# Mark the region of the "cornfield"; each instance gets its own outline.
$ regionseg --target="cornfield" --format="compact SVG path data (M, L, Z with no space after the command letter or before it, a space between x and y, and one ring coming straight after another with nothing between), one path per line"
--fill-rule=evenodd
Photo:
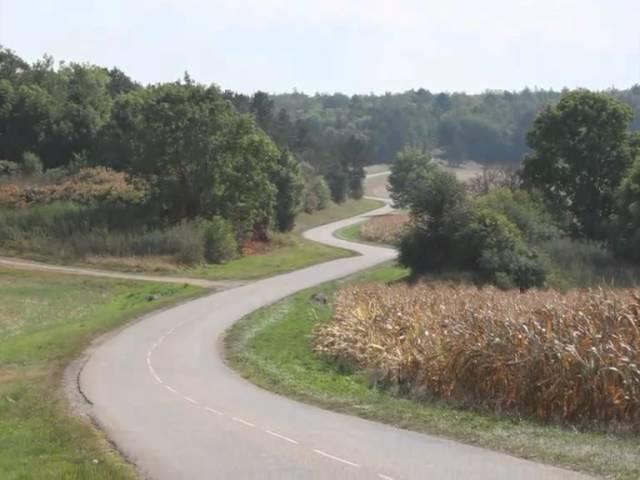
M315 352L344 365L370 372L382 384L418 397L443 399L459 406L487 408L495 412L584 427L640 432L640 290L576 290L565 295L552 291L532 291L522 294L494 289L437 285L401 286L361 285L348 287L337 293L333 319L315 329Z
M378 243L382 243L392 245L399 242L409 220L408 215L396 214L384 215L374 217L362 224L360 231L361 237L365 240Z

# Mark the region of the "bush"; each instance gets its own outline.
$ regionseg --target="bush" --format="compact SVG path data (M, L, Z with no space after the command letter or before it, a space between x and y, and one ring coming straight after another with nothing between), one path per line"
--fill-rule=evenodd
M176 250L174 253L175 258L179 263L187 265L193 265L203 263L205 253L204 246L200 238L196 237L180 237L176 244Z
M477 204L482 207L504 215L508 220L518 227L519 231L527 242L535 244L544 241L548 241L559 237L561 233L547 209L541 197L533 193L522 190L512 190L504 188L499 188L477 198Z
M235 257L238 252L238 245L231 225L221 217L213 217L211 220L202 224L204 241L204 258L209 263L222 263Z
M349 192L349 179L346 173L342 171L339 167L336 167L326 175L326 181L329 188L331 199L336 203L342 203L347 200Z
M457 287L430 284L415 287L367 285L345 288L337 294L332 321L319 326L315 333L315 351L337 363L371 372L381 385L421 398L438 398L460 406L487 409L498 413L532 417L545 421L584 427L640 432L640 334L640 299L639 292L631 290L572 291L567 296L551 291L531 291L520 295L489 288Z
M619 287L640 286L640 266L634 265L614 256L611 252L598 243L568 238L558 238L541 244L540 250L549 261L552 272L552 279L554 286L565 288L569 286L590 287L605 285Z
M415 221L429 228L439 228L450 211L454 210L467 201L465 185L457 179L454 174L440 169L435 169L427 176L422 183L414 184L414 192L407 196L411 199L408 204L411 210L411 214Z
M429 272L456 271L471 271L476 273L477 279L483 282L490 282L502 288L519 288L523 290L544 284L546 276L544 265L533 248L528 246L517 226L502 214L470 202L465 202L444 212L437 223L428 222L415 224L401 240L399 262L410 269L415 276Z
M43 165L39 157L34 153L27 151L23 153L21 169L22 167L22 173L28 176L34 176L42 174L43 170Z
M0 160L0 177L5 176L12 176L16 175L19 171L19 167L17 163L5 160Z
M534 251L528 249L517 226L508 220L504 215L488 209L478 209L472 213L472 220L459 235L460 250L467 248L468 258L474 263L466 267L479 272L482 278L493 283L502 288L508 288L517 287L521 290L543 285L546 277L545 270Z
M406 195L411 209L412 226L400 243L399 263L410 268L414 275L435 271L473 271L480 281L493 283L503 288L517 287L523 290L545 284L546 269L535 248L536 243L556 237L560 233L553 223L542 202L528 192L499 189L479 197L470 199L466 193L465 187L453 174L435 169L419 183L412 184L413 192Z
M104 167L95 167L82 169L76 173L70 176L57 172L43 175L41 179L46 182L33 185L25 184L8 184L0 185L0 205L15 207L23 207L27 205L52 203L53 202L72 202L82 204L120 203L141 204L147 199L149 189L146 183L138 179L133 179L123 172L117 172Z
M317 176L310 178L305 178L305 183L303 191L303 209L306 213L310 213L327 208L331 200L331 194L326 182L321 176Z
M407 147L398 153L392 166L388 181L390 188L390 196L395 206L401 208L410 206L412 202L412 196L436 169L436 165L432 160L429 154L422 150Z
M4 251L25 252L57 258L82 258L90 255L105 256L129 256L162 255L173 256L179 263L194 264L203 262L205 253L203 227L195 221L184 221L170 228L141 230L136 220L144 212L123 207L113 208L84 206L72 203L57 203L38 205L22 209L0 209L0 246ZM112 228L122 221L123 230Z
M610 234L609 243L616 254L640 264L640 157L638 157L633 164L624 180L616 193L616 214L614 218L611 235Z

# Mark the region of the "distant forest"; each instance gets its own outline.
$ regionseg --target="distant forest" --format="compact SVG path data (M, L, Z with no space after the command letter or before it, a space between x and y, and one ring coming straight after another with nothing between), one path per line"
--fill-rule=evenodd
M297 92L270 96L260 91L252 97L228 91L224 94L232 100L238 111L254 113L260 126L279 144L288 146L299 158L330 172L337 157L356 153L363 156L369 164L393 162L398 152L406 146L421 148L436 152L438 156L452 164L474 161L483 164L518 165L528 150L526 137L535 117L545 106L557 103L566 91L538 90L525 89L519 92L489 91L480 94L450 93L433 93L422 88L401 93L378 95L317 94L312 96ZM626 90L610 90L605 92L631 106L635 114L631 130L640 131L640 84Z
M454 165L472 161L487 165L517 166L527 152L526 133L531 129L535 116L546 106L557 103L565 91L537 90L525 89L519 92L489 91L479 94L451 93L433 93L422 88L401 93L379 95L307 94L297 92L272 95L261 91L248 95L209 86L209 94L228 101L240 115L253 116L256 126L267 134L279 150L291 152L299 162L325 177L334 200L360 196L363 167L368 164L391 163L405 146L421 149ZM10 50L0 47L0 159L20 163L25 152L33 152L41 158L45 169L76 162L103 165L126 171L139 154L140 149L130 143L131 123L137 123L138 108L145 94L163 88L203 88L187 75L179 82L144 87L117 68L62 62L58 65L48 55L30 65ZM631 106L635 114L630 129L640 131L640 83L627 90L610 90L605 92Z

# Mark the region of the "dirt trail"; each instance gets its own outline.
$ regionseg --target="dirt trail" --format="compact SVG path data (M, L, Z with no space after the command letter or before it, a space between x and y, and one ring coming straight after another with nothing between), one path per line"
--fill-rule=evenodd
M247 282L233 281L214 281L194 278L174 276L166 276L142 274L128 273L86 268L78 267L72 267L57 265L53 265L27 260L5 257L0 257L0 266L26 270L36 270L99 277L132 280L182 284L186 284L213 289L222 289L231 288L242 285Z

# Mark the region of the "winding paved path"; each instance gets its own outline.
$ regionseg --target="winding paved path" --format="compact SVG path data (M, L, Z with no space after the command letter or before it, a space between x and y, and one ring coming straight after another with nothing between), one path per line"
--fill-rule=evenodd
M396 253L390 249L344 241L333 237L334 230L365 219L366 214L351 219L316 228L304 233L309 239L358 251L360 256L337 260L223 291L153 315L123 330L101 345L91 354L80 376L80 387L93 404L91 413L125 455L138 466L143 474L157 480L200 479L375 479L386 480L433 479L532 480L585 479L582 475L514 458L510 456L319 409L264 391L242 379L223 362L220 340L226 328L248 313L302 289L341 277L394 258ZM389 206L368 214L388 213Z

